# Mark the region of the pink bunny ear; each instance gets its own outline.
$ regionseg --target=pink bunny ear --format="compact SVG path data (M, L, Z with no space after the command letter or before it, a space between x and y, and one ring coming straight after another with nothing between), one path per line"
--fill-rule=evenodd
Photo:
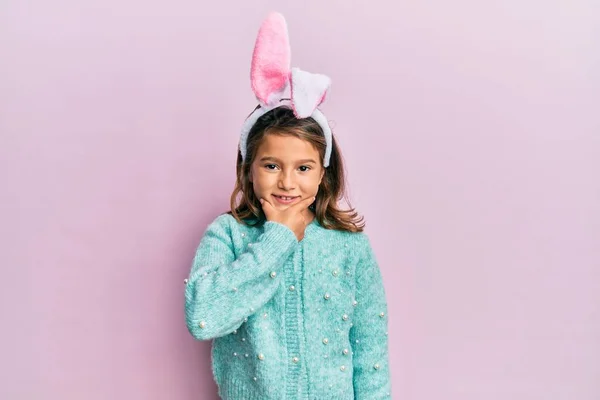
M265 105L270 106L275 104L279 101L289 82L291 53L290 48L286 21L281 13L271 12L263 22L260 28L256 41L252 60L251 73L251 86L258 100Z
M293 105L294 113L297 118L308 118L318 106L324 101L327 91L331 84L330 78L321 74L315 74L300 70L299 68L293 68L291 75L291 94Z

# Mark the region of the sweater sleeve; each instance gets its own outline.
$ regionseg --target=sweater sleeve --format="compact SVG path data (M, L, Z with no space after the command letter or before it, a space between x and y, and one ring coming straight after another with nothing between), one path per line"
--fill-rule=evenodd
M388 324L386 296L381 273L372 249L367 238L365 236L366 248L357 267L356 278L356 299L357 303L353 318L353 325L350 331L350 337L353 353L353 381L355 400L377 400L390 398L391 385L389 364L387 328Z
M244 321L249 316L271 299L280 283L282 267L289 256L293 253L298 242L293 232L283 224L270 221L265 222L264 231L254 243L249 243L244 252L235 257L233 240L227 214L217 218L207 229L197 249L185 289L185 313L188 330L196 339L206 340L226 335L237 329Z

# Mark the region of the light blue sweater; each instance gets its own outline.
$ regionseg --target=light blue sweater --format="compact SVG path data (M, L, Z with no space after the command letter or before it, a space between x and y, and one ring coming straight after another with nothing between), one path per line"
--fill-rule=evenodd
M212 345L212 368L221 398L225 400L313 400L389 399L391 390L387 338L387 303L381 274L366 234L324 229L315 218L306 228L304 237L299 243L293 232L283 224L268 221L258 228L238 223L230 214L222 214L209 225L198 247L185 288L185 314L189 332L199 340L215 339Z

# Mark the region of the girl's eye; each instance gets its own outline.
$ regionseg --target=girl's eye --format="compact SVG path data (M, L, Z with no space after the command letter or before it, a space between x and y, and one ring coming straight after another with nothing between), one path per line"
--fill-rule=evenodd
M268 164L264 166L267 167L265 168L272 170L276 168L277 166L274 164Z
M306 166L303 166L299 167L302 172L306 172L306 171L310 170L310 167Z

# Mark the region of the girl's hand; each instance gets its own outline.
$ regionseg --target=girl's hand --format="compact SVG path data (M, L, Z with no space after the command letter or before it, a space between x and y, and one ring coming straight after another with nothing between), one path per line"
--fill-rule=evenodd
M308 208L314 201L316 197L310 197L300 201L297 203L290 206L284 210L278 210L267 200L263 198L260 199L261 204L267 220L277 222L285 225L293 231L299 242L304 236L304 232L307 225L304 215L304 210Z

